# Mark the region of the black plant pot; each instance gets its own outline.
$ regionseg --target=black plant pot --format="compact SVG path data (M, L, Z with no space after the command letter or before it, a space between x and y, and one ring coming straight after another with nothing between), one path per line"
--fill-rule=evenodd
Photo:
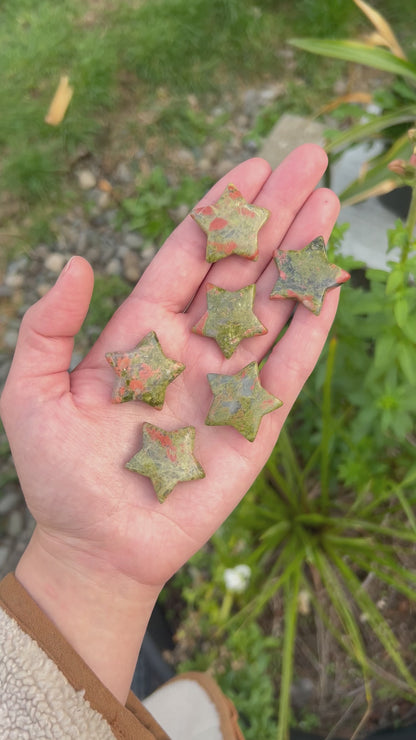
M405 728L380 730L367 736L366 740L416 740L416 725L412 725ZM290 740L324 740L322 736L296 731L291 731ZM333 737L332 740L341 740L337 737Z
M384 206L398 217L405 221L407 217L410 205L412 193L412 188L406 185L398 188L386 194L379 196L379 200ZM416 734L414 739L416 740Z

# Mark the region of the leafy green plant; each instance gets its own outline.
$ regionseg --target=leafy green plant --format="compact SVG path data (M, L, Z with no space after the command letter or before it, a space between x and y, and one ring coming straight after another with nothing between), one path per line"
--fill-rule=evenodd
M403 648L398 635L367 587L367 580L378 582L378 592L393 591L416 604L415 546L416 542L416 447L414 437L416 425L416 404L414 394L416 360L416 333L411 319L416 309L416 294L413 277L416 269L416 245L413 201L406 225L399 221L390 233L390 246L399 250L399 260L390 262L388 271L360 269L358 274L364 286L344 287L332 335L319 364L281 434L275 450L244 500L211 542L209 575L196 570L197 595L184 591L194 622L201 620L201 631L214 651L209 657L215 664L215 629L226 640L236 633L242 641L250 624L266 625L274 603L279 603L281 644L280 656L272 666L278 699L276 738L286 740L293 718L291 692L294 679L298 629L303 623L301 603L305 598L322 624L360 672L368 706L352 737L357 737L373 707L374 685L388 686L390 696L397 694L416 704L416 682L409 664L414 660ZM252 575L245 589L230 594L224 582L224 568L237 567L242 562ZM343 227L336 229L329 254L348 269L359 267L337 254L342 237ZM205 632L203 615L208 618L209 632ZM416 190L416 167L412 186Z
M363 11L376 30L363 41L330 39L306 38L293 39L291 43L298 48L323 56L359 64L388 73L393 76L393 83L389 83L387 87L376 92L372 98L379 110L373 113L366 110L363 118L362 107L356 107L357 113L361 112L361 120L353 125L340 132L330 132L326 148L330 155L338 155L359 142L372 142L381 138L385 144L383 152L371 160L362 171L357 179L346 188L340 196L342 203L351 205L372 196L387 193L399 187L401 181L387 167L393 159L409 157L410 147L406 132L407 128L416 121L416 64L404 52L391 27L380 13L363 0L354 0L355 4ZM348 101L363 100L367 106L372 97L357 90L331 104L331 109Z
M209 179L203 178L196 180L190 177L184 177L178 186L174 187L170 183L162 167L155 167L149 176L143 179L138 185L136 195L132 198L125 199L121 204L120 220L127 220L130 229L137 230L148 239L154 241L160 246L169 235L176 224L172 212L179 206L194 204L203 194L211 184Z

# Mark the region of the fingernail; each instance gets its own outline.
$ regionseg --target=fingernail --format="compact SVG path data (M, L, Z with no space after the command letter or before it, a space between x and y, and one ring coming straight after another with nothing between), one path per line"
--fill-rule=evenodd
M59 276L58 275L58 280L60 280L68 271L69 270L74 259L74 256L72 256L63 268Z

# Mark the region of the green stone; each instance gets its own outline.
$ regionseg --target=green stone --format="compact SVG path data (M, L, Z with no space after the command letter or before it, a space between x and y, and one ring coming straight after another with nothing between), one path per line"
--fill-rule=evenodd
M267 330L254 314L253 309L256 288L254 284L235 291L227 291L208 282L206 286L208 310L191 330L195 333L215 339L226 358L230 358L243 339L265 334Z
M143 446L126 464L127 468L151 479L159 501L163 503L171 492L177 483L204 478L205 472L194 456L193 452L195 437L195 428L191 426L185 427L172 431L167 431L145 421L143 425Z
M208 425L228 425L232 426L251 442L255 439L263 416L282 406L282 401L270 394L261 386L259 378L259 369L256 362L252 362L234 375L227 375L211 373L207 376L214 398L205 422Z
M285 299L290 298L302 303L307 309L319 316L326 291L347 281L350 277L349 273L334 264L329 263L323 237L319 236L301 250L291 250L287 251L277 250L275 254L275 262L279 272L279 276L270 296L271 299Z
M230 183L224 192L216 202L211 205L193 208L191 215L207 235L206 260L211 263L215 262L232 254L236 254L251 260L256 260L258 256L258 245L257 240L258 232L271 214L267 209L248 204L238 189Z
M107 362L115 370L117 378L113 391L112 401L118 403L129 401L142 401L160 410L163 405L167 386L186 368L182 363L167 358L162 350L157 336L154 331L150 331L133 350L126 352L110 352L105 355Z

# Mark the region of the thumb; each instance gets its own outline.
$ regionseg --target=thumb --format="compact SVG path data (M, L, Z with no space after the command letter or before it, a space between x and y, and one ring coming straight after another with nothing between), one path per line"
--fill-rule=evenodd
M4 391L3 396L18 397L25 393L26 389L33 395L43 398L60 395L69 389L69 378L68 371L72 354L74 337L81 327L87 313L92 293L94 279L92 269L88 262L81 257L72 257L64 268L54 286L36 303L25 313L21 325L13 361Z

